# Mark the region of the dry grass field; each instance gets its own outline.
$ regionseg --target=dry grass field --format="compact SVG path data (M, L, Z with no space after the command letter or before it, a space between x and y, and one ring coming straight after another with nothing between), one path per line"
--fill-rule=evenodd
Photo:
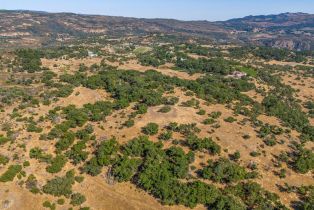
M194 151L195 155L194 161L189 165L188 173L192 180L198 180L221 189L229 187L226 183L219 183L199 176L198 170L202 170L209 160L217 160L222 157L227 159L237 152L241 155L235 163L244 168L255 165L258 176L252 179L267 191L278 194L280 201L290 209L294 208L293 203L300 200L298 193L282 191L278 186L285 186L285 182L294 187L310 186L314 184L312 168L306 173L299 173L286 162L281 162L278 168L276 159L283 153L289 153L293 151L292 146L293 142L300 142L301 131L293 128L276 116L271 116L262 109L263 113L258 114L255 120L264 125L270 125L288 132L283 132L275 137L277 144L270 146L265 144L265 138L260 136L261 126L257 126L249 115L239 114L234 107L239 103L240 99L222 103L215 101L205 100L208 89L201 94L193 93L189 90L197 81L203 85L202 78L206 78L207 74L198 72L193 74L183 70L174 70L176 63L166 62L158 67L150 65L142 65L138 59L132 58L123 62L111 62L105 57L100 56L93 58L50 59L41 58L42 66L56 74L50 81L58 80L62 74L75 75L79 72L81 63L85 65L88 70L82 74L86 77L95 75L99 72L90 70L93 63L101 66L104 61L118 72L125 72L130 70L141 74L137 78L144 78L145 72L152 69L164 76L190 82L188 86L182 87L177 86L171 91L161 93L165 97L174 97L179 100L170 106L169 110L161 112L165 105L160 104L147 107L147 112L130 117L135 112L138 102L132 101L126 106L121 109L113 109L110 114L101 120L87 121L93 128L94 141L87 141L85 151L89 152L88 160L95 154L95 145L114 137L120 145L125 145L131 140L143 134L142 129L149 123L154 123L159 125L158 132L148 138L153 142L160 142L159 137L166 130L166 126L174 122L178 124L190 124L194 123L199 130L197 134L198 138L210 138L221 147L221 154L213 155L203 150ZM94 210L142 210L167 209L171 210L190 209L183 205L164 205L150 193L138 187L129 181L125 182L109 181L107 175L112 166L101 167L101 173L95 177L82 172L85 163L74 164L69 161L65 163L61 170L55 174L46 171L47 162L29 157L33 148L41 148L45 154L51 154L53 158L58 154L55 140L42 140L42 134L47 134L57 125L65 121L66 112L58 111L59 116L52 120L48 117L52 111L73 105L78 109L84 109L87 104L93 104L104 101L115 103L118 94L132 97L130 91L126 93L99 87L90 88L84 84L74 85L69 94L63 97L57 97L48 104L41 102L26 108L20 108L21 101L3 105L0 115L2 129L0 134L4 136L8 134L6 126L15 134L15 139L7 143L1 144L0 154L9 158L8 164L0 165L0 175L5 173L9 165L29 162L29 166L22 168L25 174L8 182L0 182L0 209L16 210L23 209L28 210L45 209L42 204L46 201L57 204L59 198L40 191L38 194L31 193L25 186L26 178L32 174L36 176L38 189L42 189L49 179L65 176L67 171L74 169L77 174L84 177L84 182L73 184L72 190L85 196L86 201L82 204L75 206L71 205L69 197L61 196L66 203L56 205L55 209L81 209L86 206ZM282 83L291 87L296 91L295 98L300 100L301 109L306 113L310 110L301 105L307 102L314 101L314 77L305 77L290 71L281 75ZM254 102L262 107L265 98L276 88L259 79L254 77L249 80L255 87L247 91L239 91L243 96L247 96L252 102L242 106L251 110ZM187 154L191 149L183 143L186 137L182 133L174 132L171 141L163 141L163 148L179 147ZM44 90L39 93L41 99L49 96L58 86L47 86L41 81L27 86L43 86ZM24 87L23 84L6 83L7 78L3 77L2 81L3 88ZM269 64L296 66L298 63L270 61ZM221 113L212 123L205 123L212 113ZM38 132L30 131L28 126L33 122L42 130ZM307 141L303 146L313 152L314 145L313 141ZM209 58L208 57L189 54L191 59ZM71 132L77 132L84 126L70 127ZM194 209L199 210L209 208L198 203ZM122 76L118 81L108 80L107 83L122 83ZM280 169L285 171L285 177L277 176ZM314 117L308 117L309 124L314 126ZM123 125L130 119L134 120L132 126ZM235 46L221 46L222 51ZM192 101L197 101L197 105L185 105ZM233 123L225 119L234 118ZM253 157L252 152L260 154ZM111 55L115 54L114 50L110 50ZM73 85L79 80L72 80ZM200 109L205 113L200 115ZM63 80L62 85L67 84ZM135 84L132 88L138 88Z

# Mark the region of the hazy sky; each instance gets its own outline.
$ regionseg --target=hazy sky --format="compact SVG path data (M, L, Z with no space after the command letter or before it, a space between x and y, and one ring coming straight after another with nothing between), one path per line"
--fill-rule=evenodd
M237 17L241 17L249 15L276 14L286 12L299 12L314 13L314 0L0 0L0 9L17 9L36 10L54 12L70 12L90 14L97 14L134 17L153 18L173 18L185 20L224 20Z

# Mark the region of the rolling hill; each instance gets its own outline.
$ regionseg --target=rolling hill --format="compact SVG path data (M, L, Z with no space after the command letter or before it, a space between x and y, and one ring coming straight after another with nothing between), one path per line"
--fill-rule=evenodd
M294 50L314 50L314 15L302 13L286 13L277 15L257 16L250 16L238 19L233 19L226 21L213 22L205 21L184 21L169 19L145 19L92 15L85 15L69 13L52 13L32 11L12 11L2 10L0 13L0 47L29 46L44 46L53 43L70 40L80 37L97 36L107 35L117 37L132 35L145 35L155 33L174 34L184 36L194 36L221 43L255 44Z

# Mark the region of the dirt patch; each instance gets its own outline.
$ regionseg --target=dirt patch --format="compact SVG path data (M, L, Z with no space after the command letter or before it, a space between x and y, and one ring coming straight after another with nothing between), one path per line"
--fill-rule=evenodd
M74 105L77 107L81 107L85 104L90 103L92 104L98 101L104 101L110 99L110 95L103 90L97 89L99 90L93 90L88 88L82 87L76 87L73 92L70 96L66 98L62 98L54 104L57 106L63 106Z
M68 72L74 72L79 70L80 64L84 64L85 66L89 67L94 64L100 64L100 63L102 59L101 57L94 57L96 58L92 58L74 59L41 59L42 65L43 67L47 67L48 68L54 72L58 74L60 74Z
M134 70L142 72L144 72L148 70L155 70L165 75L172 77L177 77L182 79L191 80L195 80L202 76L203 75L199 73L191 75L185 72L169 69L174 66L172 64L168 64L161 66L158 68L156 68L152 66L143 66L138 63L137 60L132 60L127 63L119 66L118 67L119 69L128 70Z

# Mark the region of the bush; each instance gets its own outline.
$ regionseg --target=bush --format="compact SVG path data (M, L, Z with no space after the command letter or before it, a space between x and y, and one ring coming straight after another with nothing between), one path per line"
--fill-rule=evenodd
M171 139L172 137L172 133L173 135L172 131L167 131L162 133L158 136L159 141L160 140L165 140L166 141Z
M221 150L221 147L217 144L210 138L206 138L202 139L199 138L195 135L189 135L186 140L185 142L188 147L193 150L197 150L199 151L204 150L202 149L208 150L209 153L215 155L215 154L219 154Z
M73 206L77 206L83 204L86 200L85 196L79 193L75 193L71 195L71 200L70 204L75 205Z
M47 172L52 173L57 173L61 171L64 166L67 162L67 158L63 155L57 155L53 160L52 158L51 165L46 168Z
M0 154L0 165L5 165L9 162L9 158Z
M168 97L163 97L162 99L162 103L166 105L176 105L174 104L178 103L179 99L178 97L170 96Z
M303 149L299 149L299 150L295 156L294 161L293 159L293 164L296 170L301 173L306 173L313 170L314 168L314 154L312 151L305 149L301 148Z
M286 170L285 169L281 169L278 174L278 175L281 179L286 178Z
M237 151L235 153L230 155L231 160L238 161L240 158L240 153L241 152Z
M124 124L124 126L126 126L128 128L132 127L132 125L133 127L135 123L134 120L130 119L131 120L127 120Z
M84 151L85 148L86 150L86 141L82 140L77 143L78 144L73 145L71 149L65 153L68 158L71 159L71 162L76 165L84 161L88 158L88 152Z
M171 107L169 106L164 106L158 110L158 112L165 113L167 113L171 111Z
M58 205L64 205L65 201L65 200L61 198L62 199L58 199L57 202Z
M31 176L30 174L25 182L25 185L27 189L31 192L35 194L40 193L40 190L37 185L38 185L38 182L36 178L32 173Z
M56 204L54 203L50 203L49 201L45 201L43 204L43 207L48 208L51 210L55 210L56 208Z
M216 121L212 118L208 118L206 119L202 122L202 123L206 125L214 124Z
M247 173L244 168L226 159L221 158L217 161L213 162L210 159L208 162L208 166L207 166L202 170L200 172L201 177L212 180L216 182L226 183L239 181L244 179L247 177Z
M30 162L28 161L24 161L23 163L23 167L29 167L30 166Z
M95 157L91 158L84 166L82 170L82 171L87 173L93 176L99 175L103 166L107 166L115 162L116 161L116 157L119 146L117 141L113 138L113 139L103 141L97 148L95 153Z
M218 119L222 114L219 110L218 112L213 112L209 114L211 115L208 115L214 119Z
M230 195L223 195L219 197L218 197L216 201L212 204L209 205L209 209L222 210L246 210L245 205L244 203L239 200L239 199L234 196Z
M86 163L83 168L82 171L91 175L91 176L95 176L101 173L102 166L99 165L96 157L94 157Z
M157 125L159 124L154 123L149 123L144 127L142 128L142 132L147 135L154 135L158 133L159 126Z
M68 149L73 143L75 139L75 133L71 132L73 131L68 131L66 132L65 132L56 144L56 148L61 151Z
M33 123L30 123L27 127L27 132L33 132L40 133L44 130L42 128L38 127Z
M130 181L131 179L138 170L139 165L141 164L141 160L137 159L129 159L128 157L124 156L120 158L119 158L117 162L113 165L112 170L112 174L118 182L121 182Z
M75 176L75 181L79 183L82 183L84 181L84 177L82 176Z
M21 66L22 67L22 71L26 70L27 71L30 73L34 73L36 71L40 71L41 69L41 59L40 61L41 56L40 52L38 50L28 49L20 49L15 52L17 56L17 60Z
M205 115L206 113L206 111L202 109L201 109L196 113L199 115Z
M5 137L2 135L0 135L0 145L2 145L10 141L10 139L6 137Z
M148 108L146 104L138 104L134 107L136 108L134 109L138 111L135 113L139 114L143 114L147 113L147 110Z
M0 178L0 182L6 182L13 181L16 175L20 173L22 170L22 166L20 165L12 165L10 166L9 166L8 170L1 175Z
M259 152L254 151L250 152L250 154L252 157L256 157L261 155L261 153Z
M52 158L52 155L48 154L45 154L42 149L41 149L37 147L31 149L29 154L30 158L34 158L40 160L42 162L50 162Z
M106 166L113 162L113 161L118 150L118 145L117 141L113 138L113 139L103 141L99 146L97 149L96 154L97 161L100 166Z
M245 183L240 183L234 186L230 186L225 189L226 193L229 193L241 198L244 203L247 207L247 209L284 209L286 210L287 208L281 204L279 200L279 196L273 193L269 192L265 190L258 184L254 182L249 182Z
M273 138L268 138L264 140L264 143L268 146L275 146L277 143L275 139Z
M227 122L232 123L238 120L236 120L236 119L232 117L227 117L229 118L225 118L224 121Z
M48 181L43 187L43 191L44 193L53 195L58 197L63 196L69 197L72 193L72 186L74 183L75 182L74 177L74 172L72 171L68 171L65 177L57 177L53 179Z

